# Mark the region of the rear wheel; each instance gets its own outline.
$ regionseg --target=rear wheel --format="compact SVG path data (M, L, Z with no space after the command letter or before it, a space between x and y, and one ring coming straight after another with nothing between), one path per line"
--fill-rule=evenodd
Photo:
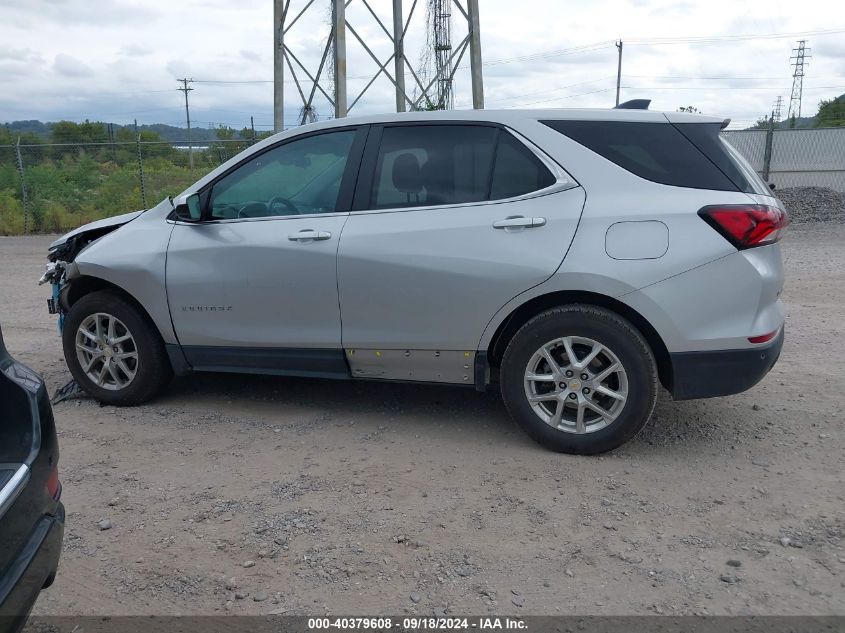
M87 295L73 305L65 320L63 331L63 343L65 359L72 374L81 387L101 402L114 405L136 405L151 399L163 389L172 377L172 371L162 340L155 328L137 307L113 292L102 291Z
M624 318L605 309L586 305L571 305L548 310L533 318L516 333L506 349L501 365L501 387L504 400L511 415L537 441L555 451L578 454L596 454L616 448L636 435L650 418L656 402L658 383L656 363L648 345L638 330Z

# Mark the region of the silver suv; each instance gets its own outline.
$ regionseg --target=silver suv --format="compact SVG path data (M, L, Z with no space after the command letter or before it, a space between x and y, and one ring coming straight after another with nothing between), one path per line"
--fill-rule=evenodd
M398 114L328 121L272 136L223 164L178 196L152 208L84 226L53 243L46 279L54 284L51 308L60 315L66 361L79 384L102 403L134 405L158 395L175 373L240 372L342 379L390 380L464 385L483 390L496 383L511 414L534 439L557 451L589 454L610 450L633 437L651 417L660 383L678 400L734 394L755 385L775 363L783 341L782 266L778 241L788 220L777 199L742 158L718 136L725 120L695 115L616 109L612 110L480 111Z

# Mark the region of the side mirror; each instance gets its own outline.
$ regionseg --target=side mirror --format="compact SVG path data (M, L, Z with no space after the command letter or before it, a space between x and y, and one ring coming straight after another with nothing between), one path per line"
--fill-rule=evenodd
M775 183L769 183L769 186L770 190L774 191L776 188L776 187Z
M199 194L194 193L190 195L181 197L175 201L174 212L177 219L182 221L195 223L201 221L201 207Z

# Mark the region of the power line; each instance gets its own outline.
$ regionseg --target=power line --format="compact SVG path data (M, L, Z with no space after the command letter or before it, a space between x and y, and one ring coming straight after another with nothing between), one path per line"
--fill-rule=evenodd
M509 107L515 108L518 107L524 107L534 105L541 103L547 103L551 101L555 101L577 97L608 92L615 90L615 86L613 87L586 92L568 95L542 100L527 103L515 104Z
M627 86L623 85L622 87L627 89L644 90L701 90L706 92L720 90L777 90L783 86L649 86ZM813 90L832 89L837 90L842 89L842 86L837 86L812 86Z
M754 81L780 81L783 77L753 77L731 76L706 76L684 75L646 75L626 74L626 77L664 79L687 79L710 80L731 80ZM845 80L845 77L821 77L816 79Z
M781 39L802 36L821 36L845 33L845 28L801 32L722 35L695 37L661 38L635 38L625 39L626 43L642 46L649 45L680 44L689 44L762 39ZM611 40L604 40L573 47L536 52L531 54L489 60L482 62L485 67L552 57L586 53L613 47L617 45L617 41ZM245 80L205 79L203 80L194 80L194 83L219 84L272 84L274 80ZM349 76L348 79L368 79L369 75ZM469 66L459 66L458 69L465 69ZM291 79L284 83L293 83Z
M764 39L782 39L809 36L821 36L839 34L845 33L845 29L841 28L824 30L797 32L781 33L744 34L691 37L663 38L644 38L640 39L636 38L626 39L626 42L641 45L655 45L685 43L689 44L745 40Z
M609 80L614 78L615 76L611 75L596 79L570 84L553 89L532 93L526 93L515 96L486 100L493 103L504 101L510 101L515 98L520 98L540 96L555 93L570 88Z
M539 52L523 56L495 59L483 62L483 66L493 66L522 61L529 61L543 58L573 54L578 54L611 47L615 44L612 40L607 42L601 42L570 48ZM272 84L274 80L246 80L202 79L200 80L193 80L194 83L215 84ZM349 76L348 79L369 79L371 75L360 75L358 76ZM468 69L469 65L457 66L456 69ZM293 80L286 80L285 83L294 83Z

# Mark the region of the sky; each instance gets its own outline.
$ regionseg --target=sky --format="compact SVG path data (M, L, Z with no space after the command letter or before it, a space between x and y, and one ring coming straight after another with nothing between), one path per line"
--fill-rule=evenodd
M703 112L732 118L732 128L746 127L771 111L778 95L784 98L783 115L787 112L792 82L791 54L797 39L806 39L812 56L805 70L802 113L815 114L820 100L845 93L845 16L837 0L805 0L799 4L778 0L581 0L479 0L486 108L613 107L615 99L618 38L623 41L621 99L652 98L652 109L672 110L691 105ZM185 126L184 96L178 89L177 78L192 78L190 97L192 126L249 126L251 115L259 132L272 129L273 79L273 0L107 0L0 0L0 122L26 119L158 123ZM329 30L329 0L316 0L285 36L286 45L315 74ZM387 60L393 47L362 0L350 0L346 20L380 59ZM350 104L379 68L349 31L347 45ZM394 110L394 89L389 80L380 76L349 113L369 114ZM426 33L425 0L420 0L409 25L405 49L416 70L424 56ZM456 108L472 107L467 55L454 78ZM286 67L285 126L296 125L301 102L290 72ZM391 0L369 0L369 5L390 29ZM455 45L466 35L466 24L456 7L451 21ZM314 101L320 119L332 116L332 108L324 99ZM290 0L289 17L298 14L308 0ZM306 93L311 83L299 72ZM406 13L413 0L404 0Z

